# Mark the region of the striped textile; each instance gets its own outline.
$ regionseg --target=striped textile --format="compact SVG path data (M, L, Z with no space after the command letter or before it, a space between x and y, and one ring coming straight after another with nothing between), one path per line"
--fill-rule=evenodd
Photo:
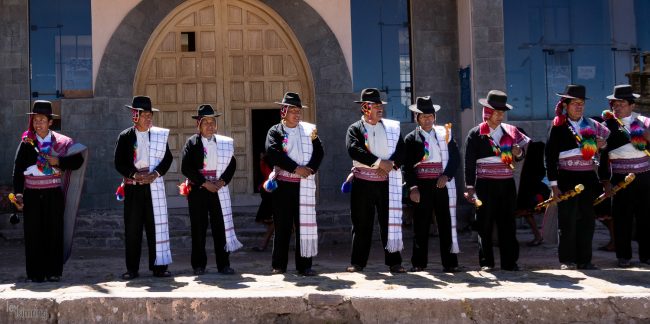
M452 254L456 254L460 253L457 235L457 225L456 212L457 194L455 182L454 177L446 183L448 194L451 225L452 246L450 251ZM436 133L438 145L439 146L442 158L442 169L444 170L448 163L449 158L448 143L451 139L451 129L443 126L433 126Z
M513 178L514 174L512 168L511 168L502 162L492 163L482 163L478 162L477 165L476 174L478 179L508 179Z
M172 263L172 258L170 248L167 204L164 181L162 177L157 177L150 185L154 217L156 252L155 265L166 265ZM153 127L150 129L149 164L149 172L153 172L155 168L163 159L166 151L168 138L169 134L169 130L163 128Z
M318 232L315 207L316 203L315 198L316 187L315 180L315 175L312 174L306 178L300 178L299 216L300 220L300 245L301 249L300 254L303 257L312 257L317 255L318 251ZM300 122L298 126L300 129L300 134L302 153L302 161L296 161L299 165L303 166L308 164L311 158L313 152L313 148L311 136L312 132L316 129L316 125L304 122Z
M623 174L636 173L634 174L650 171L650 157L644 156L645 157L630 159L611 159L610 162L611 168L613 173Z
M221 207L225 231L226 244L224 248L226 252L233 252L242 247L242 243L237 238L234 228L234 224L232 216L232 212L230 192L228 186L224 185L218 192L218 195ZM233 139L225 136L215 135L217 146L217 162L215 178L219 179L221 175L227 168L234 154L234 150Z
M419 179L436 179L440 177L444 171L443 162L429 162L427 163L420 163L416 165L415 169L416 177Z
M389 208L388 231L388 241L385 248L391 253L398 252L403 249L402 232L402 174L400 170L393 170L388 174L389 186ZM386 132L388 150L391 154L395 151L400 135L400 122L387 119L382 119Z
M572 156L564 158L560 158L558 161L558 170L577 171L590 171L594 170L595 166L593 159L585 160L583 159L582 155L578 156Z
M49 175L37 176L29 175L25 175L25 180L24 184L25 188L30 189L40 189L57 188L62 186L62 179L60 173L55 173L57 174Z

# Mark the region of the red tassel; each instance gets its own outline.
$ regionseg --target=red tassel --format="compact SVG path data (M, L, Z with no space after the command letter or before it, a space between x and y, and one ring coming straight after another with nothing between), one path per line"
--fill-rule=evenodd
M185 181L178 186L179 190L179 194L182 196L188 196L191 190L191 188L189 184L189 180L187 178Z
M124 182L122 182L118 187L115 194L116 194L116 198L118 201L122 201L125 199Z

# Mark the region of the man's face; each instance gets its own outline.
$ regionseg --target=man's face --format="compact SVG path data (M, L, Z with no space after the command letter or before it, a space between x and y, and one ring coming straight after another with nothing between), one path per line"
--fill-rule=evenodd
M384 110L383 104L379 103L367 103L366 113L369 119L372 120L377 121L381 120L383 116Z
M494 110L490 117L487 120L488 123L490 127L495 128L495 127L500 125L502 122L505 116L505 111L498 110Z
M143 131L147 130L152 127L153 117L153 113L148 111L140 111L139 118L135 125L138 130Z
M567 104L566 105L567 114L568 118L574 121L578 120L582 117L584 113L584 109L585 101L582 99L571 99L571 101Z
M293 106L289 106L291 107L288 107L287 112L284 119L285 121L286 126L292 128L297 126L301 119L302 109L302 108L297 107Z
M37 134L42 135L46 135L49 131L49 127L52 125L53 121L51 120L45 115L39 114L37 114L32 116L32 124L34 129Z
M211 138L215 133L217 129L217 125L216 118L212 117L205 117L200 121L199 128L201 136L205 137L206 138Z
M634 106L634 104L630 104L627 100L612 100L611 102L611 106L614 113L617 118L624 118L630 116L633 110Z
M435 114L418 114L417 117L417 121L419 125L422 129L426 131L430 131L432 129L435 122Z

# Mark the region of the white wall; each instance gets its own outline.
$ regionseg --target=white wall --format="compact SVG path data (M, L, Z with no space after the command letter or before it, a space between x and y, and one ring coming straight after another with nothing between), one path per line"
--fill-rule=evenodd
M92 24L92 29L93 41L92 45L93 55L93 84L94 84L104 52L111 36L124 18L141 0L91 0ZM352 60L350 0L306 0L304 1L317 11L333 32L340 44L350 73L352 70Z

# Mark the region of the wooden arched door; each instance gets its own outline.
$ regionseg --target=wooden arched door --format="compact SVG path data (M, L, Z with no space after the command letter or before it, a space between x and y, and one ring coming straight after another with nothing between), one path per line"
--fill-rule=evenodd
M176 186L184 179L180 173L180 152L186 139L197 131L195 121L191 118L199 104L208 103L224 114L218 118L219 133L234 138L238 170L230 186L234 194L234 204L247 204L254 201L253 163L251 137L252 131L251 110L256 109L274 109L279 107L272 102L280 100L286 90L300 93L304 103L313 108L305 110L304 120L315 122L314 90L308 63L299 43L289 27L276 12L259 1L249 0L199 0L183 3L167 16L151 35L139 62L134 85L134 94L144 94L151 97L155 107L162 111L155 116L154 124L171 130L169 144L174 156L174 163L165 178L171 207L181 205Z

